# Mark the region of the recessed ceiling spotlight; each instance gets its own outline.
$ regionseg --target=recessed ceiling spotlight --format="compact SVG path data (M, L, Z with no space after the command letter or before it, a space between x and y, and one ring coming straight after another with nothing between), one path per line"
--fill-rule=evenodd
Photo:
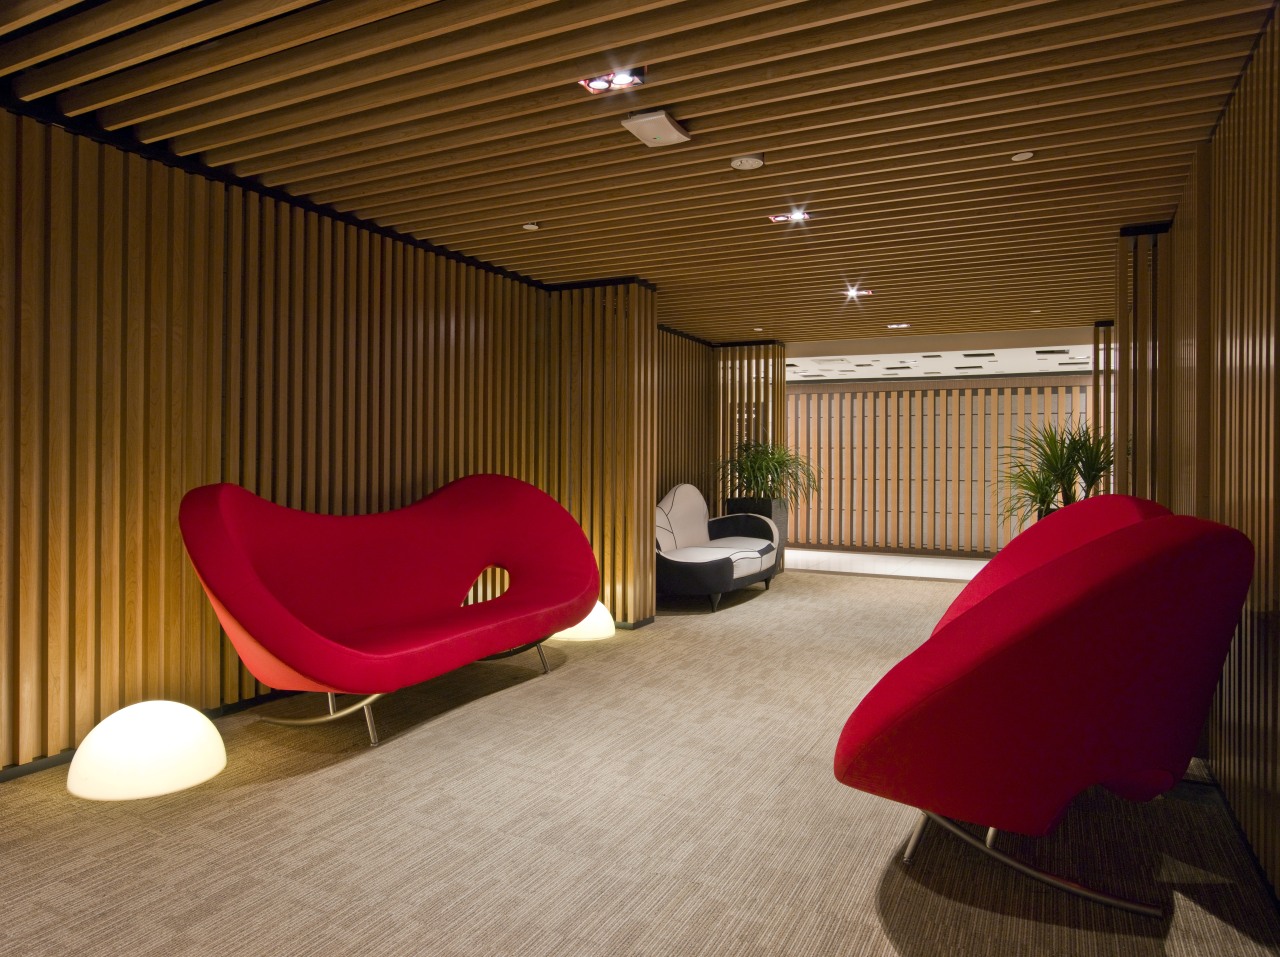
M1022 162L1030 159L1034 157L1035 153L1029 150L1025 150L1014 153L1010 158L1014 162Z
M775 223L798 222L803 222L810 219L810 215L806 212L802 210L794 210L789 213L783 214L773 214L768 217L770 221Z
M903 322L904 323L893 323L887 324L886 328L891 329L902 329L909 328L912 324Z
M1032 313L1030 314L1039 314L1043 311L1040 309L1033 309L1029 311Z
M731 159L730 164L732 168L745 171L759 169L765 164L763 153L752 153L735 157Z
M753 327L753 331L758 332L762 332L764 331L763 327Z
M527 231L536 231L541 228L540 223L535 221L523 223L521 228Z
M846 298L855 300L873 295L873 291L868 289L863 289L856 285L846 288Z
M594 77L579 80L578 84L593 94L597 94L609 91L632 88L643 83L645 78L645 68L639 67L632 69L622 69Z

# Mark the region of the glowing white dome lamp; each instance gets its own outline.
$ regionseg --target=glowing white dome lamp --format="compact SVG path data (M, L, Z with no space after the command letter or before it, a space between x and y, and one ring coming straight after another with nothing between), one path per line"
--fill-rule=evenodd
M128 800L168 794L200 784L218 774L226 766L226 753L220 734L210 720L198 710L174 701L154 700L130 705L108 716L89 732L72 759L67 781L68 792L78 797L94 800Z
M606 639L614 636L616 632L614 620L606 607L599 601L582 621L560 632L553 634L551 638L575 641L586 641Z

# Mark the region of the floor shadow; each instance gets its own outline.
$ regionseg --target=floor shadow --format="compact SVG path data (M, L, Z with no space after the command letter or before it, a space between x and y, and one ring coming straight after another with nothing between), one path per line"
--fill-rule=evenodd
M659 615L677 617L686 617L713 614L709 598L705 596L672 596L659 594L657 598L656 607ZM736 591L723 594L716 614L750 603L767 593L762 585L753 585Z
M977 953L1054 953L1060 951L1064 927L1094 940L1092 953L1130 957L1158 957L1167 953L1165 942L1175 908L1189 906L1183 898L1242 934L1242 942L1273 948L1280 944L1280 917L1251 860L1242 859L1239 844L1221 839L1235 833L1212 786L1188 781L1157 801L1134 805L1095 788L1078 798L1056 830L1040 840L1002 833L996 847L1024 862L1098 890L1159 907L1165 916L1156 920L1087 901L1018 874L931 824L910 866L901 862L901 847L883 871L877 895L879 915L886 932L903 957L924 957L946 952ZM1207 828L1204 815L1223 816Z
M305 693L259 705L219 722L229 759L227 772L210 782L211 789L230 791L307 774L343 762L359 760L372 751L362 711L320 725L284 726L260 720L264 717L307 718L324 714L327 707L324 693ZM372 705L382 748L405 738L444 715L469 704L544 676L536 650L526 654L489 662L477 662L378 699ZM568 661L564 650L543 646L552 673ZM358 696L339 696L339 708L359 700Z

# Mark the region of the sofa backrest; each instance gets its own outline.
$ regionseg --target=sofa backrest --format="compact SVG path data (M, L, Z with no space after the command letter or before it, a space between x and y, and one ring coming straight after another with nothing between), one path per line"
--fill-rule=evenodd
M1008 582L1045 563L1123 527L1152 518L1171 514L1169 510L1156 502L1125 495L1103 495L1087 499L1053 512L1033 524L1012 539L969 583L956 598L935 627L934 634L957 616Z
M691 484L681 484L674 487L659 501L656 511L657 550L665 551L709 543L708 518L708 507L699 489Z
M370 631L408 620L421 620L458 609L481 572L494 565L510 573L503 604L555 601L556 596L598 591L599 577L590 545L576 520L548 494L525 482L502 475L472 475L451 482L414 504L393 511L355 516L318 515L274 504L234 485L224 483L192 490L184 500L179 518L188 551L205 585L229 606L258 589L316 632L334 637ZM251 634L269 635L280 631L243 621ZM255 614L253 602L230 608L238 616Z
M849 720L837 751L837 777L856 787L967 822L1030 834L1046 833L1075 794L1099 783L1130 799L1148 799L1174 785L1185 770L1210 704L1251 577L1253 547L1235 529L1187 516L1158 513L1080 542L1083 530L1052 530L1058 549L1026 550L1027 562L940 626L923 645L897 665L865 697ZM1075 506L1062 512L1055 525L1093 518Z

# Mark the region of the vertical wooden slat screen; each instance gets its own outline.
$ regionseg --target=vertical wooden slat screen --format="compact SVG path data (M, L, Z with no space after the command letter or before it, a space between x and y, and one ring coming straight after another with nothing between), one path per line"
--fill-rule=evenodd
M0 269L6 294L0 300L0 376L9 391L0 423L6 478L0 488L4 517L0 628L0 765L18 764L71 747L105 714L140 697L166 695L207 707L223 701L217 632L190 575L173 518L185 489L220 477L223 317L218 308L222 293L226 205L224 187L125 155L50 127L4 114L0 118Z
M709 345L660 328L658 338L658 406L656 431L658 444L656 493L660 497L678 483L691 483L698 487L709 503L714 498L714 427L716 350Z
M141 698L163 696L210 709L262 693L221 633L182 550L175 515L185 490L212 481L235 481L283 504L338 514L394 508L468 472L499 471L536 483L571 504L598 550L605 594L620 621L639 621L653 615L653 514L656 449L657 343L655 293L637 282L557 293L261 194L211 181L0 111L0 463L0 766L20 764L73 747L103 716ZM503 588L502 573L483 575L474 597L487 598Z
M546 487L580 521L592 542L602 573L602 601L618 622L640 623L654 616L654 506L657 500L657 456L658 336L655 291L640 282L620 283L552 291L546 353L553 387L548 389L549 459Z
M1116 458L1115 487L1120 492L1159 500L1166 495L1160 484L1167 471L1163 463L1170 457L1172 419L1163 414L1163 407L1172 401L1170 389L1175 352L1171 286L1173 271L1172 243L1161 225L1134 235L1122 235L1118 242L1117 265L1117 355L1115 435Z
M1048 421L1091 421L1091 380L1086 375L1042 378L943 380L885 386L876 383L794 384L787 388L786 407L790 445L821 468L820 489L791 518L789 544L821 548L911 551L960 555L991 555L1020 529L1003 516L1003 492L998 483L1004 452L1022 427Z
M1210 362L1209 375L1196 374L1197 384L1210 383L1211 421L1204 451L1210 458L1207 516L1240 529L1252 539L1256 557L1254 580L1223 676L1209 734L1211 765L1234 812L1274 887L1280 886L1280 657L1276 650L1280 634L1280 557L1277 553L1280 517L1277 507L1277 450L1280 445L1280 413L1276 380L1280 358L1280 249L1276 213L1280 200L1280 23L1273 17L1213 137L1207 164L1199 159L1182 208L1195 217L1184 232L1208 233L1186 240L1192 251L1208 250L1195 274L1179 269L1177 297L1188 302L1206 295L1200 284L1208 284L1208 347L1195 360ZM1199 491L1184 487L1175 497L1185 502ZM1174 483L1190 480L1186 472L1174 471Z
M718 347L715 351L714 461L722 461L731 455L738 443L748 440L784 444L788 441L786 418L785 346L779 342ZM708 502L713 515L721 513L726 490L720 489Z
M1168 456L1162 461L1159 488L1162 502L1178 513L1206 516L1209 510L1210 468L1213 450L1210 419L1212 407L1210 330L1211 303L1209 223L1211 219L1210 190L1213 151L1207 143L1198 147L1171 229L1173 277L1170 307L1171 346L1167 365L1161 369L1167 397L1167 414L1162 416L1162 433L1168 440Z

